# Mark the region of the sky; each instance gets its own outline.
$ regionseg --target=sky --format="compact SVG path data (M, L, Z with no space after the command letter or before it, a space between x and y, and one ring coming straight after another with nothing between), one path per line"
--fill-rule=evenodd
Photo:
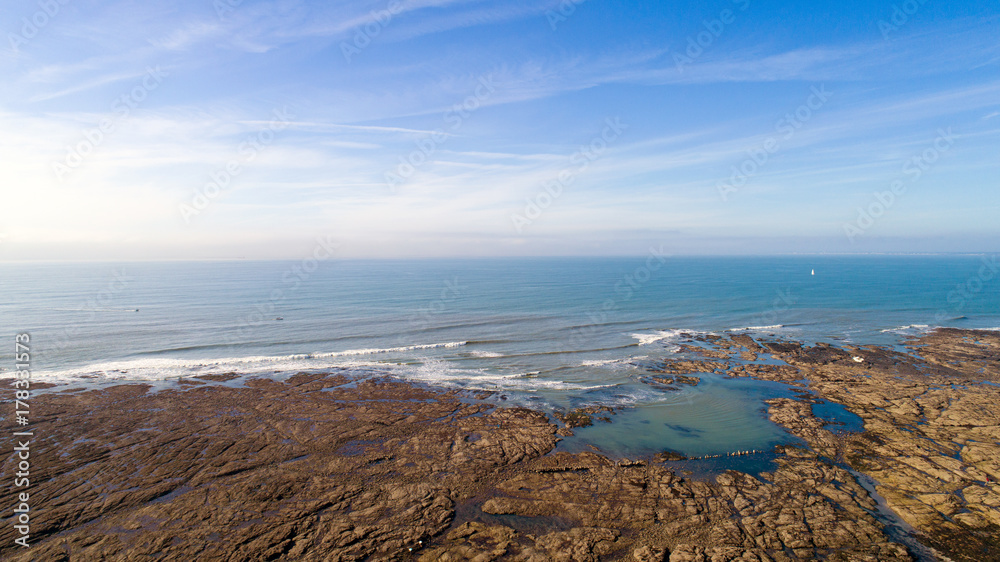
M329 246L341 257L637 255L658 247L675 254L994 252L1000 239L1000 7L995 1L724 0L665 3L600 1L378 0L370 2L279 0L125 1L41 0L0 7L0 197L0 260L294 259Z

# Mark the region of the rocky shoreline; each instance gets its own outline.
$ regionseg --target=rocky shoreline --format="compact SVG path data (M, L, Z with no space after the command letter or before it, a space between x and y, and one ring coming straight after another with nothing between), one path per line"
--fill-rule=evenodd
M769 400L768 415L805 443L779 448L775 470L757 476L730 471L711 479L693 479L675 470L670 454L630 460L554 451L561 436L614 413L600 408L554 415L500 405L458 391L426 388L390 379L356 379L343 372L296 375L285 380L247 379L241 385L221 384L233 374L185 379L158 393L141 384L51 392L33 399L36 439L33 443L31 549L14 546L15 532L10 517L0 529L0 558L7 560L466 560L580 561L881 560L945 559L979 561L1000 559L1000 333L942 329L907 343L908 350L769 341L744 335L692 337L683 350L694 357L665 365L657 385L695 384L699 372L786 382L801 389L799 398ZM817 400L840 404L864 421L864 432L840 432L812 412ZM911 538L888 526L879 509L888 509L913 533ZM0 506L15 506L14 489L0 489ZM3 474L13 474L14 458L4 458Z

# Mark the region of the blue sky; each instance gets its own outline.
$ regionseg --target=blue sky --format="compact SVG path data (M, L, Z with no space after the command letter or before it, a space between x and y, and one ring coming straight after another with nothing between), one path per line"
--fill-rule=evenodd
M106 2L46 0L2 8L0 120L1 259L128 259L299 258L323 239L337 239L343 257L641 254L660 245L675 253L717 253L995 251L1000 237L1000 7L994 2L892 2L727 0L665 4L582 1L551 2L432 0L353 2L255 1Z

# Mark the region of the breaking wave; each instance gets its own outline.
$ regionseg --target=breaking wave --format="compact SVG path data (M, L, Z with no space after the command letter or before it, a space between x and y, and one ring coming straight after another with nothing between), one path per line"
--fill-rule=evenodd
M675 329L671 330L658 330L652 333L634 333L630 334L632 338L638 340L638 345L648 345L659 342L664 341L668 342L694 335L698 335L707 334L708 332L693 330L688 330Z

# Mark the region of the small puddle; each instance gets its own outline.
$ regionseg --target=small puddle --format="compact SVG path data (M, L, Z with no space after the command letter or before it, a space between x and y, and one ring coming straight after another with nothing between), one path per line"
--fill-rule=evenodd
M820 401L812 404L812 412L814 416L824 421L825 423L824 429L836 432L848 432L859 433L864 431L864 420L859 416L850 411L843 405L838 403L826 401Z

